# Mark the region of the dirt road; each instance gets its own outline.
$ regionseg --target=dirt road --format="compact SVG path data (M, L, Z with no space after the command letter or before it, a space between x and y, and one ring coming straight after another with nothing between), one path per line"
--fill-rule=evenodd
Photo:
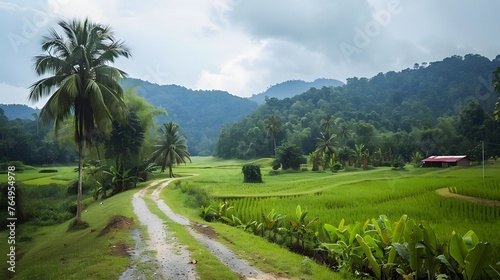
M233 252L213 238L199 232L196 228L205 227L198 224L193 224L186 218L173 212L169 206L164 203L159 196L163 188L175 179L168 179L153 182L135 194L132 201L134 212L139 218L140 225L147 228L147 236L143 236L139 230L134 230L133 235L136 245L132 254L132 265L121 275L120 279L146 279L150 276L154 279L199 279L196 269L196 264L192 263L189 251L173 237L173 233L163 222L160 218L149 211L144 200L146 196L152 197L160 210L167 215L169 219L179 224L184 225L189 232L198 242L202 244L224 264L237 274L246 279L253 279L272 280L276 278L261 271L251 266L244 260L238 258ZM156 188L149 196L147 193L150 188Z

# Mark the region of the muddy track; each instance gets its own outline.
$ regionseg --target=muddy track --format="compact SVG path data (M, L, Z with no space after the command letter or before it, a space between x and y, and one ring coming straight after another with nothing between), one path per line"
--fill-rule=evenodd
M448 198L452 198L470 202L481 204L492 207L500 207L500 201L484 199L475 197L467 196L459 194L452 193L447 189L449 188L443 188L436 190L436 192L443 197Z
M276 278L261 271L251 266L244 260L240 259L230 250L218 241L198 232L188 219L173 212L171 209L159 196L163 188L167 186L171 181L179 179L156 180L135 194L132 200L134 212L138 217L141 226L146 227L149 238L142 236L138 230L134 230L132 235L136 243L136 245L132 253L132 265L121 275L120 279L145 279L149 278L158 279L199 279L198 275L196 271L196 264L193 264L189 252L185 246L176 241L173 237L173 232L163 222L160 218L149 211L143 197L150 197L155 201L158 208L171 220L186 227L188 231L199 243L203 245L224 264L237 274L246 279L262 279L271 280ZM155 188L153 192L149 195L147 193L150 188ZM139 268L144 266L147 263L147 269Z

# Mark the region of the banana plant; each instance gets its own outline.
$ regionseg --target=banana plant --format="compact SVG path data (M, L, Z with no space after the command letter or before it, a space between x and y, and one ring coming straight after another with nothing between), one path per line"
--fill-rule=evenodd
M210 222L216 219L216 213L214 209L213 209L210 205L205 207L203 206L200 207L201 213L201 217L206 221Z
M339 223L338 228L330 224L324 224L323 229L328 242L321 243L321 246L327 250L331 256L335 259L338 264L338 270L343 269L352 270L353 267L362 260L362 251L356 239L356 235L360 234L364 236L364 231L361 223L357 222L354 224L345 225L344 218Z
M101 194L102 194L101 198L103 199L107 197L106 188L98 181L96 181L96 186L94 190L93 197L94 200L97 200Z
M297 205L296 210L296 217L295 219L290 221L291 226L293 231L296 232L297 236L297 246L299 247L301 243L301 248L303 249L305 248L304 241L305 237L309 236L313 233L310 227L313 223L320 219L319 218L315 218L307 223L306 218L308 211L303 211L300 206L301 205Z
M457 262L459 266L458 270L461 272L465 279L470 280L478 279L485 270L490 276L500 277L500 274L498 274L491 264L493 260L493 250L491 244L486 242L479 242L479 239L473 231L469 231L462 237L459 233L453 232L450 242L449 251L450 256Z
M260 235L262 238L264 234L264 225L262 222L254 221L250 221L244 226L244 230L246 231L250 231L255 235Z
M231 213L231 218L230 218L226 216L221 216L222 220L231 226L238 227L242 227L243 225L242 221L237 217L232 214Z
M276 213L274 209L273 209L266 215L262 214L264 224L267 229L272 233L272 241L275 242L277 241L277 233L279 232L283 232L284 230L281 226L283 222L283 221L286 217L286 215L281 215L283 214Z
M222 217L227 217L228 215L228 211L234 208L234 207L229 204L229 202L225 201L221 202L220 202L218 207L216 211L216 215L218 219L222 219Z
M371 268L375 275L377 279L381 279L382 274L381 271L380 265L377 261L377 257L373 254L372 249L375 249L377 255L378 254L380 250L381 251L375 243L370 235L367 235L363 237L357 233L356 238L356 239L360 246L367 259L370 264Z

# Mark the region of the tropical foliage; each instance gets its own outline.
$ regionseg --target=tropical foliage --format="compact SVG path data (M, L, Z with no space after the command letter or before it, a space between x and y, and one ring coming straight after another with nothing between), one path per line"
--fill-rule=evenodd
M262 183L262 176L260 168L260 166L256 164L245 164L242 168L242 172L244 176L244 178L243 182L248 183Z
M500 147L495 144L500 136L500 127L491 115L497 96L491 87L492 72L500 66L500 58L490 60L482 56L470 54L465 56L452 56L441 61L431 62L426 66L394 72L381 73L371 78L349 78L346 85L339 87L312 88L302 94L281 100L270 98L249 116L237 123L225 126L220 135L216 148L215 155L222 158L237 158L244 159L274 156L269 146L279 145L284 142L290 142L300 147L306 155L317 150L319 137L323 143L333 143L333 150L343 155L337 157L342 163L360 166L371 165L392 165L393 161L400 158L409 163L416 151L424 157L441 154L466 154L474 159L478 158L477 146L485 140L486 156L500 155ZM268 121L271 116L281 118L281 136L274 139L266 136ZM356 145L364 145L364 155L357 154L352 157L348 149L356 151ZM325 151L327 158L329 153Z
M158 164L161 168L161 172L164 172L166 168L168 168L170 177L174 178L173 166L187 162L187 160L191 161L189 152L188 151L185 137L180 132L180 127L176 124L172 122L167 122L159 129L160 135L157 143L155 146L155 150L151 156L151 160Z
M44 38L42 44L42 49L46 54L35 57L35 72L39 75L49 75L31 85L29 99L35 101L47 96L51 96L40 112L40 119L46 124L53 120L56 134L66 119L73 118L74 128L74 140L78 147L79 175L77 207L76 218L77 222L81 222L82 200L82 194L84 145L90 148L93 144L94 135L102 133L108 136L111 131L113 119L121 116L125 106L123 99L123 91L118 83L119 79L125 77L126 73L109 65L115 61L119 56L130 57L129 51L123 42L115 39L110 27L95 23L85 18L85 21L74 20L70 22L60 21L59 26L64 31L62 35L52 29Z
M485 277L498 278L500 274L495 267L492 245L487 242L481 242L476 234L470 230L463 236L455 232L444 242L439 241L433 228L425 220L418 223L404 215L397 221L393 223L384 214L376 218L369 219L363 223L346 224L343 218L336 227L327 223L323 224L323 234L319 234L311 227L319 218L307 219L308 211L302 210L301 206L297 205L294 217L290 219L289 225L285 225L286 215L280 214L273 210L259 220L243 220L234 215L233 207L226 201L220 203L218 210L208 207L202 209L202 216L211 222L214 218L230 225L239 227L256 235L264 236L271 242L277 243L287 247L291 250L304 254L339 271L349 271L355 275L360 275L382 279L432 279L436 278L445 279L481 279ZM208 211L213 215L207 215Z

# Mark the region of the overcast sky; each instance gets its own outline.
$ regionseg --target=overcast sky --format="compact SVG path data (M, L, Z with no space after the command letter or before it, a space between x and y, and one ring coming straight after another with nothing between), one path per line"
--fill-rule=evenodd
M41 37L61 19L86 18L112 26L116 37L125 41L132 51L132 59L118 59L115 65L133 77L159 84L176 84L195 89L220 89L235 95L246 97L265 91L269 86L288 80L297 79L311 81L317 78L332 78L344 81L350 77L371 77L380 72L399 71L417 63L437 61L449 56L476 53L492 59L500 52L500 38L498 34L500 1L422 0L363 0L356 1L326 0L148 0L143 1L121 0L34 0L0 1L0 34L1 38L0 103L23 103L32 106L42 106L27 102L28 88L37 78L33 71L33 57L42 53L40 47Z

